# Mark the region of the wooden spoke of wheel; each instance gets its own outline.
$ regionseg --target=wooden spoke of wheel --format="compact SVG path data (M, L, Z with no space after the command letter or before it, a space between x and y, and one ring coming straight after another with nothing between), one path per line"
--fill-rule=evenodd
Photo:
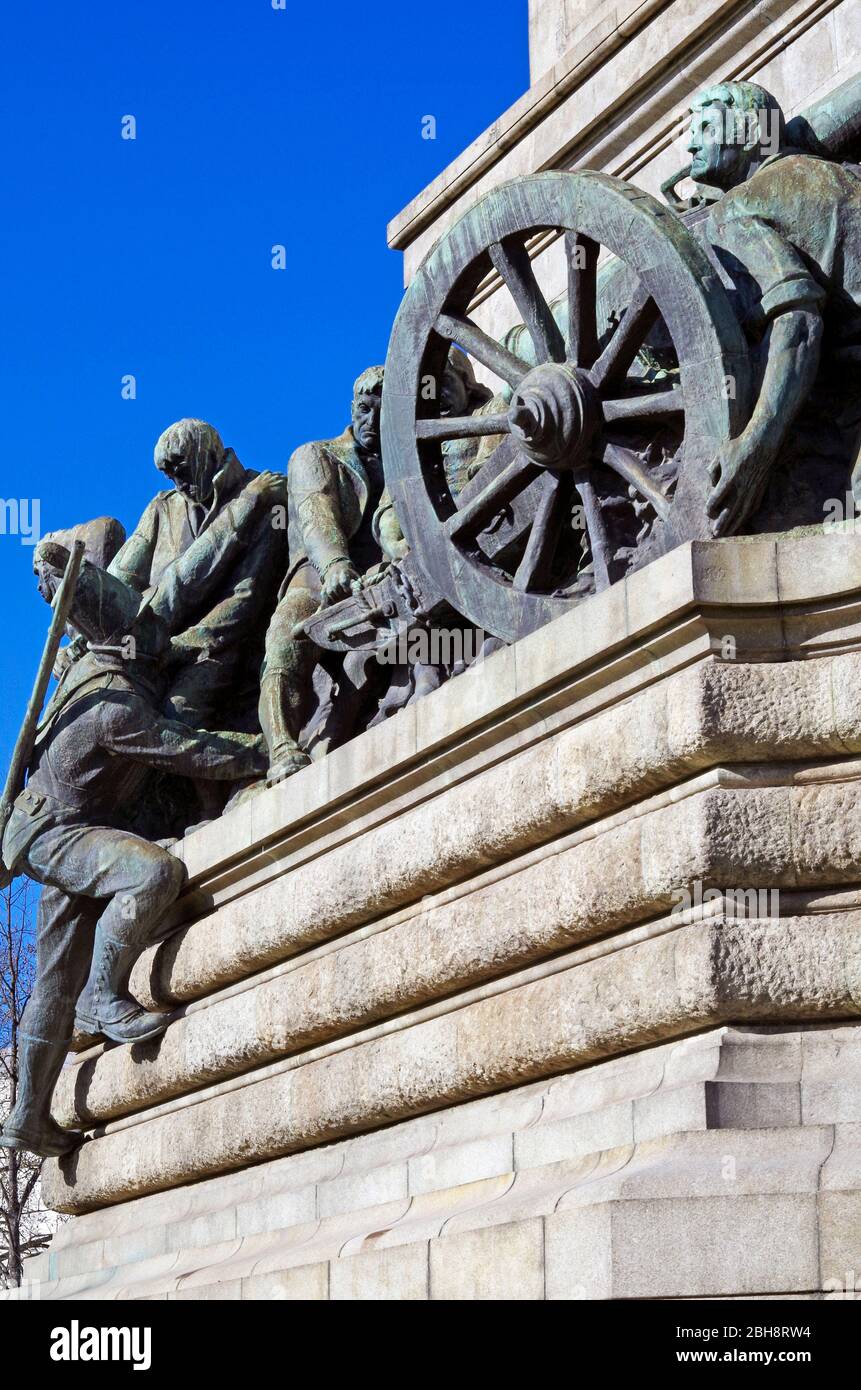
M603 462L629 483L643 497L650 502L657 514L665 519L670 515L671 501L661 490L650 476L648 470L633 451L610 441L604 449Z
M483 484L465 504L443 522L443 529L450 539L460 541L474 537L481 532L492 518L520 492L528 486L540 471L539 467L517 453L488 481L482 480Z
M542 481L542 492L525 551L513 577L513 588L525 592L545 582L560 533L562 520L563 483L559 474L547 473Z
M606 400L601 404L605 422L643 420L683 413L684 407L682 390L669 390L651 393L640 393L624 398Z
M453 314L441 314L438 318L435 327L437 333L446 340L457 344L484 366L515 389L530 369L529 365L509 351L479 328L474 322L465 316Z
M481 491L498 477L506 466L514 459L517 452L517 445L515 440L510 434L506 434L495 448L481 462L481 466L460 491L457 500L458 507L462 508L474 499Z
M583 504L587 531L589 537L596 587L599 592L610 585L609 562L611 557L610 546L594 487L588 475L584 472L575 474L575 482Z
M523 321L532 339L538 364L549 361L564 362L566 357L565 342L548 303L538 285L533 266L523 240L517 236L509 236L490 244L488 251L493 264L510 291Z
M443 441L466 438L490 436L509 432L508 415L505 413L459 417L442 417L438 419L421 419L416 422L416 432L417 438Z
M576 232L567 232L564 241L568 272L568 359L576 365L585 368L592 367L598 354L597 315L597 264L599 248L596 242Z
M640 284L615 332L590 371L591 378L595 386L605 394L611 386L620 386L658 316L658 308L648 291Z

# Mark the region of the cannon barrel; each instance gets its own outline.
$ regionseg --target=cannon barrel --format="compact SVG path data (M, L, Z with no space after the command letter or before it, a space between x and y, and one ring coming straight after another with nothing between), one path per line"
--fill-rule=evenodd
M861 140L861 74L854 76L786 124L788 143L804 148L820 145L831 158L858 159Z

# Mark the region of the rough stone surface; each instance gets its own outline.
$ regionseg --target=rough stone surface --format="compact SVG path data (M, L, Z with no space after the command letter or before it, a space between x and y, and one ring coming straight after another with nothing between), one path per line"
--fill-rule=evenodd
M61 1226L50 1255L27 1267L43 1298L275 1300L576 1299L666 1297L845 1297L847 1272L860 1267L858 1123L843 1122L840 1087L861 1047L858 1024L718 1028L307 1152L93 1212ZM824 1087L816 1118L769 1112L773 1088L798 1089L808 1071ZM651 1104L650 1132L638 1136L636 1115ZM769 1122L748 1127L750 1116L768 1115Z
M720 917L687 926L569 968L370 1041L353 1040L351 1047L245 1084L109 1132L84 1144L68 1161L46 1165L44 1187L48 1199L57 1209L79 1211L300 1149L595 1060L603 1056L733 1019L842 1018L861 1010L861 921L855 912L760 921Z
M501 875L456 897L429 898L411 915L296 967L212 1001L178 1020L152 1046L115 1048L66 1071L54 1103L61 1123L96 1122L182 1094L451 992L650 918L679 904L691 884L756 885L751 898L754 913L771 904L770 890L851 882L857 877L859 784L709 790L637 811L541 857L509 863Z
M853 653L810 662L700 665L649 687L628 703L619 704L414 807L192 924L163 948L146 953L132 979L138 998L154 1005L188 1001L383 914L394 911L583 824L614 813L662 788L725 760L737 763L838 757L861 751L861 655ZM742 835L721 831L728 851L736 855L733 883L759 887ZM617 843L600 851L625 874L627 845L637 838L636 817L629 829L612 831ZM842 794L850 805L857 792L848 785L843 792L811 789L795 815L803 817ZM664 815L683 823L690 805ZM847 840L837 861L851 859L852 843ZM706 877L700 865L690 877Z

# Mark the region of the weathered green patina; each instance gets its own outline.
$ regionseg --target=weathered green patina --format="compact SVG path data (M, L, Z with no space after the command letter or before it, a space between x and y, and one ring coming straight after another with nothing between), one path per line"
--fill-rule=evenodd
M75 1142L49 1118L50 1094L73 1027L126 1042L155 1036L165 1021L141 1009L127 993L128 972L138 952L157 935L182 882L182 865L158 842L175 830L176 808L145 783L150 768L180 776L185 787L238 780L242 796L287 775L465 668L465 659L418 658L408 670L378 660L397 640L449 630L480 637L473 653L522 636L686 540L820 524L830 503L861 487L861 169L852 163L861 142L861 80L788 123L772 95L752 83L726 81L703 91L692 104L689 146L694 192L683 199L668 180L668 207L627 182L597 172L544 172L488 192L434 247L407 290L392 332L385 369L370 367L354 383L351 425L339 438L305 444L290 458L289 477L246 471L212 426L190 418L168 428L156 445L156 464L175 486L155 498L127 542L109 517L87 528L91 549L70 615L77 636L57 665L61 683L40 728L26 786L16 800L2 844L5 864L40 881L39 978L25 1020L20 1097L1 1142L61 1154ZM498 342L475 321L473 304L494 280L513 302L520 322ZM551 302L541 288L533 254L551 236L562 240L567 290ZM40 545L35 559L42 592L50 598L66 565L71 532ZM473 363L503 383L496 394L477 381ZM224 800L203 797L203 809L216 815ZM143 807L151 825L145 838L136 819Z

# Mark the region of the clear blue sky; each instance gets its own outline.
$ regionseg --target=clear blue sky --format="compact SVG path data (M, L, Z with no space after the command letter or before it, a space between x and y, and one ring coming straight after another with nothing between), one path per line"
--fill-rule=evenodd
M0 92L4 178L0 303L4 444L1 497L39 499L43 532L109 512L130 528L161 483L152 463L153 443L164 426L184 415L210 419L248 467L281 469L298 443L340 432L347 420L351 382L363 367L383 360L402 287L401 256L386 247L385 224L528 86L527 0L372 0L287 0L286 10L273 10L271 0L126 0L122 3L43 1L9 6L5 13ZM31 577L32 551L14 536L0 535L4 619L0 736L3 776L49 620ZM271 269L271 246L287 248L287 270ZM137 139L120 139L124 115L136 117ZM422 117L436 116L437 139L422 140ZM121 378L136 377L137 399L121 399Z

